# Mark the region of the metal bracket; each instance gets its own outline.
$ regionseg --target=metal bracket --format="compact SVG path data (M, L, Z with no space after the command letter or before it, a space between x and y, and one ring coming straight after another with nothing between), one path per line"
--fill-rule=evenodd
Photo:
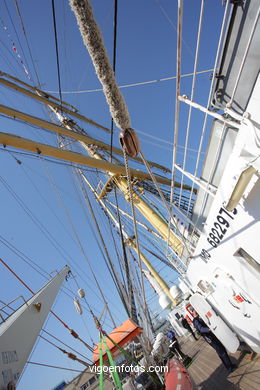
M113 179L118 175L114 175L110 177L105 184L100 193L97 199L99 200L104 197L110 192L112 191L114 185L113 184Z

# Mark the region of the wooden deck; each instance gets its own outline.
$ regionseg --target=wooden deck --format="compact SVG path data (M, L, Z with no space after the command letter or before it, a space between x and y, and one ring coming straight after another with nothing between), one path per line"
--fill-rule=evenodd
M260 355L253 356L252 354L238 352L235 354L229 354L233 363L239 367L229 374L226 370L214 349L207 344L202 337L197 341L193 341L187 340L181 343L182 350L194 359L188 370L197 386L197 390L234 390L238 389L245 390L260 390Z

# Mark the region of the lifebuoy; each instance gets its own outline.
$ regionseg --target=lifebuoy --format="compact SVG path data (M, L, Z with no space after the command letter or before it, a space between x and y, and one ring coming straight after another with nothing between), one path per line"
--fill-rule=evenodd
M164 375L165 377L165 386L166 390L173 390L177 389L186 390L192 390L194 389L191 378L186 369L179 361L175 359L171 359L167 364L167 368L168 368Z

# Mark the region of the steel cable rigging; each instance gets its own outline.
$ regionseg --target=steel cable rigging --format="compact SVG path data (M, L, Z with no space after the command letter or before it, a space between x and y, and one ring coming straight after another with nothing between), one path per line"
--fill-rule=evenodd
M68 329L72 336L77 339L82 343L92 352L93 352L93 348L88 345L84 340L80 338L78 334L65 323L56 313L51 310L50 309L50 313L67 329ZM0 258L0 262L7 268L9 272L11 272L26 289L30 291L30 293L34 295L34 293L33 291L22 278L17 275L7 264L4 260Z
M52 244L55 248L61 255L63 257L62 251L65 252L67 259L68 264L70 264L70 261L68 261L68 258L70 258L72 263L77 267L79 267L78 265L73 259L64 249L51 234L48 229L46 229L39 219L35 216L22 200L5 180L0 176L0 180L2 183L11 194L25 212L29 217L36 225L44 235ZM81 277L81 272L86 273L82 270L78 277Z
M53 22L55 41L56 60L57 67L58 81L59 90L59 94L61 103L61 111L62 109L62 99L61 86L60 67L59 57L58 44L57 30L56 23L55 4L55 0L52 0L52 10Z
M107 303L103 292L100 286L94 273L91 265L83 245L81 240L78 234L71 217L67 207L66 207L60 192L56 186L55 182L52 179L52 178L49 171L49 176L51 180L54 190L63 209L66 217L74 235L77 245L78 245L81 252L88 265L93 278L102 298L105 304L106 303ZM111 320L114 326L116 326L113 318L110 312Z
M120 297L123 301L124 303L124 300L122 292L120 288L120 284L118 276L116 271L104 240L102 235L95 215L87 193L84 187L82 181L81 183L81 187L83 195L85 199L95 225L96 230L98 233L101 242L104 249L105 253L104 259L109 272L116 287ZM80 173L80 178L82 174L83 173Z
M24 34L28 49L30 57L33 67L35 73L39 86L41 85L38 73L36 69L32 54L31 48L30 47L29 42L25 28L25 25L24 25L22 16L17 0L14 0L16 7L19 18L19 19L21 23L23 34Z
M45 280L49 280L50 274L29 257L26 255L7 240L2 236L0 234L0 241L17 256L35 271L42 276ZM76 295L67 287L63 286L60 290L73 301L73 297ZM91 286L89 286L83 279L84 283L88 286L88 290L93 292L95 295L95 290L93 290ZM112 328L110 325L106 324L106 326ZM101 298L97 295L96 297L101 300ZM40 271L35 267L37 267L42 271ZM94 309L90 306L93 311ZM73 295L69 295L69 293L71 294Z
M146 306L145 299L145 294L143 282L142 267L138 238L135 214L133 203L133 193L132 186L128 164L128 154L132 157L137 155L140 150L138 139L134 131L130 127L130 117L124 100L118 88L107 56L100 31L94 19L92 8L88 0L81 4L78 0L71 0L70 3L77 20L84 43L88 50L91 57L98 77L103 87L105 96L110 109L111 114L116 124L121 130L121 134L120 138L123 149L125 160L125 164L127 175L127 182L131 203L135 234L136 245L140 270L140 276L142 283L142 290L144 306ZM177 236L171 235L175 249L178 253L182 252L184 244L188 252L187 244ZM147 163L142 155L146 167L155 184L158 189L158 185ZM163 196L160 192L161 197L165 201ZM171 297L168 289L167 294ZM160 283L164 283L160 278ZM169 211L168 205L165 205ZM178 230L177 224L175 229ZM174 225L176 223L173 218Z
M13 28L22 53L24 59L27 67L29 70L28 64L28 60L27 62L26 57L25 53L23 49L23 47L20 40L19 35L16 28L12 18L12 16L8 7L7 4L6 0L4 0L4 3L9 17Z

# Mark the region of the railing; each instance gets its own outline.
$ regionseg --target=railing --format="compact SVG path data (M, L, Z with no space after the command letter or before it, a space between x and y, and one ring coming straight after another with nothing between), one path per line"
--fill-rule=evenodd
M11 304L15 302L20 298L22 299L25 304L27 304L27 302L23 296L21 295L15 298L11 301L5 304L3 305L5 306L0 307L0 313L1 323L5 322L10 316L12 314L17 310L10 306ZM7 308L9 309L13 312L11 314L5 310L3 310ZM5 303L3 302L1 301L1 303Z

